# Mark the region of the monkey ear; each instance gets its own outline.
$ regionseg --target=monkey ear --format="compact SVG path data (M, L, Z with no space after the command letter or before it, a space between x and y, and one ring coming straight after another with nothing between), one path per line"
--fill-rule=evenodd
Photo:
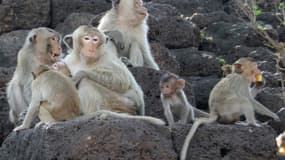
M182 89L185 87L185 80L183 79L178 79L177 82L177 88Z
M235 72L238 73L242 73L242 65L237 63L238 64L234 64L235 68Z
M120 2L120 0L112 0L112 4L113 8L117 8Z
M30 38L29 36L29 41L32 43L36 43L37 37L37 35L36 34L32 35Z
M67 49L73 49L73 43L72 34L67 34L69 35L64 36L63 40L64 44L69 48Z

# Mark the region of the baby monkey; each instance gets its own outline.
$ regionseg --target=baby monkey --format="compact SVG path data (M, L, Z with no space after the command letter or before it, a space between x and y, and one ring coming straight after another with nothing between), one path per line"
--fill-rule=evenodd
M185 80L180 78L176 75L171 73L166 73L161 77L159 85L160 86L161 96L161 100L163 105L164 111L164 113L170 127L171 128L175 127L174 126L174 120L172 112L176 115L178 114L179 120L180 118L179 122L186 124L188 120L189 116L189 112L190 113L190 117L192 121L194 121L195 115L194 116L194 111L192 106L188 101L183 90L185 86Z

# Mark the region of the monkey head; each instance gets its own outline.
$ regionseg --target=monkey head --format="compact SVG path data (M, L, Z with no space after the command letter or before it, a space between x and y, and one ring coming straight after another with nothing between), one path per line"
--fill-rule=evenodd
M279 151L278 151L281 155L285 155L285 132L281 133L278 137L276 137L275 141L276 139L276 143L279 149Z
M136 25L139 24L148 17L148 13L147 9L143 6L143 1L141 0L112 0L113 8L115 8L117 12L125 18L127 17L125 16L129 17L132 22L132 24Z
M178 78L178 76L174 74L170 73L166 73L161 77L159 85L160 87L161 95L162 93L165 97L169 97L176 93L177 90L179 89L183 89L185 86L185 80L183 79Z
M258 69L257 64L252 58L240 58L240 59L236 61L233 65L234 65L233 69L235 73L237 73L243 75L248 81L253 82L262 81L262 78L261 71Z
M221 68L223 72L223 75L224 77L228 75L229 74L231 74L233 69L231 68L234 66L227 64L226 64L221 67Z
M64 62L61 61L57 62L52 65L52 69L59 72L64 74L65 75L69 77L71 77L71 73L70 70L65 62Z
M96 28L92 26L84 25L82 25L75 30L72 35L66 35L64 38L64 43L66 44L69 49L73 50L73 53L77 54L79 57L87 63L91 63L98 60L102 55L103 54L102 47L103 49L105 42L106 44L106 36Z
M37 28L30 31L26 40L26 44L33 49L33 53L35 53L35 57L40 64L46 64L50 65L58 60L62 52L61 44L61 38L60 34L53 30L45 27L39 27L41 28Z

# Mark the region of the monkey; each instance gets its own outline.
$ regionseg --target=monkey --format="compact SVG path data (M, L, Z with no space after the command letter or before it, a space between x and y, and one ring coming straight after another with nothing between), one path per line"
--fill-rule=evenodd
M62 61L58 61L60 62L57 62L52 65L52 69L61 73L67 76L68 77L72 78L71 72L67 65Z
M60 34L53 30L45 27L36 28L31 30L26 38L25 42L23 46L19 51L17 57L17 64L16 69L13 74L13 76L10 82L8 82L6 91L7 95L7 99L10 107L9 116L9 120L14 124L17 122L19 114L25 110L28 107L31 100L31 83L33 79L31 72L38 66L42 64L51 65L58 60L60 56L62 51L60 42L61 38Z
M223 77L225 77L230 74L231 74L233 70L232 67L234 66L227 64L226 64L222 66L221 69L223 72Z
M210 94L209 101L210 118L203 118L197 119L194 123L185 140L182 148L180 156L181 160L185 160L187 155L188 146L195 132L200 125L206 123L211 123L215 121L225 124L229 124L234 123L240 120L240 115L245 115L246 122L238 122L238 124L245 125L253 125L258 127L261 125L256 122L254 110L261 114L266 115L271 117L275 120L279 121L278 115L272 112L263 105L256 101L251 94L249 88L250 84L256 82L258 76L260 76L261 71L257 67L257 63L251 58L246 57L238 59L234 64L237 70L219 81L212 90Z
M45 65L39 65L32 73L34 79L31 87L32 91L32 95L31 102L28 108L27 114L26 114L24 119L23 124L15 128L14 131L25 129L31 127L29 126L37 113L40 118L41 122L45 123L68 120L72 119L76 117L80 114L79 108L80 102L78 94L74 84L73 83L72 79L61 73L60 73Z
M80 111L85 115L101 110L106 110L114 112L127 114L132 115L138 115L145 116L145 110L144 99L142 90L129 70L120 60L116 55L116 49L113 47L108 47L113 44L103 32L92 26L86 25L81 25L70 35L66 35L64 38L64 42L69 49L69 53L64 60L71 72L74 81L78 87L78 91L80 99ZM140 119L145 119L153 122L153 118L141 117ZM158 124L164 124L161 119L156 119ZM109 111L107 115L116 115L114 114L109 114Z
M188 101L183 90L185 86L185 80L180 78L176 75L172 73L165 73L161 78L159 83L161 95L160 94L161 101L163 105L164 110L164 114L167 120L170 127L171 128L173 128L174 124L174 120L173 115L172 113L177 114L179 114L179 118L181 123L185 124L188 122L189 118L189 114L190 114L190 118L193 122L195 118L195 115L194 110L204 116L209 116L209 114L198 109L192 106Z
M130 60L126 63L132 66L142 66L151 68L159 70L159 67L152 56L150 47L147 36L148 30L149 29L147 23L148 15L148 11L143 5L143 0L112 0L112 7L100 20L99 24L97 28L104 32L108 32L119 31L120 35L116 33L113 37L119 44L123 43L122 47L117 47L118 51L118 56L127 58ZM120 43L121 39L124 41ZM126 60L124 58L124 63Z
M282 155L285 155L285 132L282 133L278 136L277 136L275 140L276 140L276 143L278 147L278 153Z

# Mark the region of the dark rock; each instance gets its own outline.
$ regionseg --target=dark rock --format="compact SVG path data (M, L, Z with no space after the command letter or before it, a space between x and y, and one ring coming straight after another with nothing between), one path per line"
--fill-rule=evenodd
M279 134L285 131L285 122L284 124L285 120L285 109L282 110L278 112L278 115L280 119L279 123L278 121L271 120L270 119L269 124L277 133L278 134Z
M149 35L149 39L152 40L157 41L163 44L168 48L170 49L174 49L192 47L197 47L199 46L200 36L200 32L198 27L194 23L186 21L186 20L181 17L175 16L169 17L165 16L161 16L151 15L150 14L148 23L150 28Z
M181 13L173 6L168 4L164 4L149 2L150 3L146 3L145 6L148 10L149 14L153 15L154 16L179 16Z
M114 118L110 116L97 114L83 117L74 120L63 122L58 122L46 125L42 125L36 128L23 130L19 132L12 132L2 145L0 149L0 159L13 159L17 160L30 159L93 159L99 160L115 159L150 160L155 160L159 159L176 160L177 156L173 149L173 146L170 133L167 128L162 126L160 127L141 120L133 120L118 118Z
M275 142L275 137L276 135L274 131L271 127L267 125L263 125L262 127L247 127L239 125L223 125L214 123L216 124L207 124L199 127L190 144L188 150L188 160L192 159L195 160L201 159L206 160L267 160L271 160L276 159L276 154L277 148ZM177 151L180 152L186 135L189 131L192 125L178 125L173 131L174 142Z
M50 22L50 0L4 0L0 6L0 33L4 32L8 32L13 30L22 29L30 29L42 26L48 26Z
M51 18L52 22L52 26L55 27L58 23L63 22L66 17L70 14L76 12L80 12L91 13L95 15L108 10L111 9L111 1L107 0L88 0L90 1L82 0L51 0L52 4L52 16Z
M9 120L9 107L6 96L6 83L11 79L15 68L14 67L8 68L6 68L0 67L0 144L2 144L2 143L9 133L10 133L14 126L13 125Z
M73 31L81 25L88 25L90 21L94 16L93 14L87 13L71 13L71 14L67 16L63 23L59 23L56 27L55 30L59 32L64 36L67 34L71 34Z
M163 119L165 119L163 112L163 109L162 104L160 99L159 82L160 77L166 72L164 71L158 71L153 69L141 67L137 67L133 68L130 68L130 70L134 76L138 83L140 85L144 92L144 96L145 104L146 108L145 109L146 115L155 117ZM193 95L194 95L193 90L189 85L186 85L184 90L186 95L187 96L190 103L195 106L195 101Z
M219 61L213 53L203 51L199 51L194 48L186 48L182 49L179 49L171 50L172 54L174 55L176 59L179 63L181 68L180 75L185 76L206 76L215 74L219 75L221 74L220 63Z
M243 46L254 47L258 47L265 46L262 40L259 36L250 26L245 23L237 23L233 24L233 23L220 22L217 22L210 24L209 27L202 32L203 34L202 42L200 45L200 50L204 50L217 53L219 55L230 55L230 53L234 51L236 46L245 45ZM207 43L202 43L205 41Z
M26 37L28 33L28 30L16 30L18 31L14 31L4 34L3 33L0 37L0 57L1 55L0 61L0 65L1 67L5 67L16 66L17 62L17 54L24 44Z
M232 22L236 19L234 17L229 15L223 11L214 11L216 12L206 13L195 13L188 19L193 22L199 26L199 28L202 28L206 27L212 23L221 21L228 22Z
M275 12L273 13L274 12L270 13L265 13L267 12L263 13L255 18L257 19L255 20L261 21L266 24L270 24L271 25L275 28L280 25L280 22L277 17Z
M263 88L261 92L257 94L256 99L258 101L265 106L270 110L275 113L279 111L281 108L285 106L285 104L284 97L283 97L281 88ZM258 118L256 119L263 121L265 121L271 119L273 118L266 116L260 115L256 117Z
M180 12L186 16L193 16L191 15L197 12L198 13L210 13L218 10L222 10L222 1L220 0L181 0L177 1L173 0L153 0L151 1L164 4L168 4L172 5L177 8Z
M265 72L262 73L263 78L265 79L266 87L280 87L281 83L280 85L280 75L265 71Z
M210 93L214 86L219 82L220 78L216 76L209 76L207 77L184 77L190 84L191 88L193 88L196 106L197 108L205 110L208 110L208 101Z
M179 74L180 69L180 65L179 64L176 60L171 54L169 50L164 46L158 43L151 43L151 45L152 55L153 55L155 60L158 64L161 70L165 70L174 73Z

